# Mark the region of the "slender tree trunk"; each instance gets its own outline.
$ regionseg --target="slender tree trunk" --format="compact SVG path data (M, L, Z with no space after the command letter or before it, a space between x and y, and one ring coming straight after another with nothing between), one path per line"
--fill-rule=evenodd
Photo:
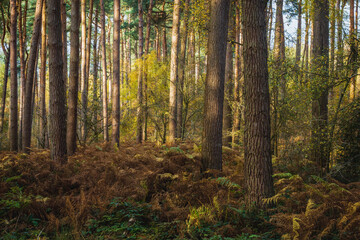
M81 85L81 125L81 139L85 144L86 138L86 114L87 110L85 105L87 105L87 90L86 92L87 85L86 64L87 61L86 56L86 0L81 0L81 67L80 71Z
M337 24L338 28L337 33L337 48L338 50L336 62L337 62L336 70L339 74L341 72L343 68L344 57L344 53L343 34L342 36L343 30L343 22L344 8L346 4L346 1L338 0L337 3L337 13L338 11ZM341 3L342 1L342 5Z
M230 1L226 0L211 0L211 6L208 43L208 64L205 87L205 97L203 130L202 147L202 170L213 169L222 170L222 135L224 92L225 73L226 47L227 37L223 37L228 35L228 25Z
M163 37L162 46L162 57L163 59L161 60L166 61L168 55L167 44L167 36L166 27L163 28L163 32L162 37Z
M94 118L94 122L96 127L98 126L97 122L98 122L98 106L99 101L98 92L98 63L99 59L98 52L98 17L99 13L98 9L98 5L96 5L95 14L95 25L94 36L93 55L94 55L93 60L94 60L93 65L93 108L95 105ZM97 141L97 136L96 139Z
M36 63L38 51L41 29L43 0L37 0L35 14L35 19L33 25L33 31L31 40L30 53L28 60L26 78L26 83L25 96L24 107L22 139L22 151L29 153L30 151L31 141L32 119L32 105L33 91L34 79L36 68Z
M190 1L186 0L184 4L185 4L184 11L184 19L182 24L181 31L182 40L180 46L179 67L178 65L179 70L178 71L178 82L177 107L177 137L183 139L182 133L183 131L183 105L184 91L185 75L186 55L187 49L188 27L189 7Z
M52 147L51 152L52 159L62 164L67 163L67 156L66 139L66 123L65 92L63 72L63 66L61 33L61 24L60 1L56 0L48 0L48 30L49 52L49 66L50 98L50 118Z
M17 40L16 42L17 36L17 21L16 0L10 0L10 16L11 20L10 27L10 85L10 119L9 128L10 150L13 151L18 151L18 94L17 71Z
M67 137L66 135L67 143L67 149L68 155L73 155L76 150L77 123L78 103L78 94L79 72L79 53L80 45L79 38L80 16L80 0L73 0L71 6L71 12L70 47L70 67L69 88L68 101L67 124Z
M174 145L176 136L177 118L177 111L176 106L177 106L178 82L178 47L179 37L180 15L180 0L175 0L174 3L173 19L172 34L171 58L170 67L170 84L169 107L169 133L168 142L170 145Z
M120 26L121 22L120 15L120 0L114 0L114 23L113 28L114 26L113 35L113 84L112 88L113 92L112 97L112 142L118 146L119 146L120 130L119 132L120 120L120 63Z
M233 66L233 54L232 45L229 41L227 44L226 57L225 78L225 92L223 120L223 145L229 147L231 147L232 139L231 130L232 132L232 114L231 107L232 99L233 95L231 90L233 89L233 80L232 76L233 74L232 70ZM229 29L233 29L230 26Z
M40 142L43 148L47 147L46 140L47 125L46 104L46 70L46 59L47 51L46 30L46 1L44 1L44 4L42 10L42 26L41 33L42 31L41 40L41 57L40 78L40 86L39 88L40 92L39 96L40 112Z
M109 141L108 124L108 114L107 110L108 102L107 104L108 99L107 94L107 78L106 57L106 38L105 19L105 15L104 0L100 0L101 10L101 34L102 54L102 94L103 114L103 125L104 131L103 129L104 135L104 139L107 143Z
M240 137L239 136L241 117L240 112L240 91L241 69L241 51L240 44L236 44L235 47L235 55L234 78L234 107L233 114L232 137L232 147L234 147L239 144ZM235 42L240 43L241 28L240 13L240 6L236 6L235 25Z
M143 62L142 64L143 58L143 8L142 6L143 2L142 0L138 0L139 26L138 25L139 33L139 54L138 58L139 58L141 62L139 66L138 87L137 98L138 102L137 115L137 135L136 139L137 143L141 143L143 138L142 139L143 129Z
M329 80L330 86L332 86L334 85L335 75L334 73L335 69L335 32L336 28L335 24L336 18L336 10L335 6L336 4L336 0L330 0L330 61L330 82ZM334 96L333 87L331 87L329 90L329 97L331 100Z
M272 175L271 148L270 139L270 102L268 78L266 28L266 23L265 10L267 1L261 0L242 0L242 9L247 9L242 14L244 53L244 76L245 124L244 149L245 162L244 167L245 184L247 192L247 197L246 202L249 207L253 205L263 205L262 199L272 196L274 193Z
M148 94L147 85L147 70L148 66L146 65L145 65L144 78L144 98L145 102L144 107L144 130L143 139L146 141L148 137L147 133L148 117ZM150 0L149 7L147 15L146 38L145 36L145 55L149 55L150 40L151 20L153 5L153 0Z
M268 40L267 38L268 42L267 44L269 51L271 48L271 41L272 33L273 17L273 13L272 0L270 0L269 2L268 21Z
M329 46L329 5L327 0L316 0L312 3L314 4L313 9L315 9L313 17L313 34L312 63L311 65L313 74L312 77L312 124L311 149L311 160L317 163L321 170L323 175L325 173L329 170L328 137L327 125L328 119L328 90Z
M65 94L66 94L68 83L68 77L67 56L67 27L66 29L67 22L66 9L66 5L65 0L61 0L61 23L62 35L63 51L63 65L64 63L63 70L63 74L65 86Z

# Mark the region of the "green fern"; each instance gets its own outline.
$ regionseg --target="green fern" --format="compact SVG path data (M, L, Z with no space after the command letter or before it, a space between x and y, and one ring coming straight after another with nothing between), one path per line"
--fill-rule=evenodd
M228 178L224 177L220 177L216 179L216 182L223 186L228 188L231 189L241 189L241 186L229 180Z

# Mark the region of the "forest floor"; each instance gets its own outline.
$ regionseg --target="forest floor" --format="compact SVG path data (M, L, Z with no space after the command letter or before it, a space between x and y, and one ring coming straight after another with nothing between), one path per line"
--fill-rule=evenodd
M274 182L277 195L264 201L272 207L265 211L259 210L250 212L245 210L243 184L243 159L240 153L229 148L223 147L223 171L210 171L200 174L199 149L196 144L188 142L171 148L150 143L140 145L132 144L123 144L117 149L108 144L99 144L80 148L76 155L69 158L68 164L61 166L51 161L49 151L34 149L30 155L7 152L0 152L0 239L202 239L360 239L360 183L343 184L331 178L322 179L306 172L312 164L307 162L297 165L298 173L290 168L285 171L281 163L274 162Z

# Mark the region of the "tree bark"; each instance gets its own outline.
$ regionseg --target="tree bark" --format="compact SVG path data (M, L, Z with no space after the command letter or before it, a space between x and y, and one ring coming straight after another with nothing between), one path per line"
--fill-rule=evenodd
M223 145L229 147L231 147L232 139L231 130L232 132L232 112L231 107L232 99L233 95L231 90L233 89L233 80L232 76L233 74L232 70L233 66L233 54L232 45L229 41L227 44L226 57L225 78L225 93L224 106L223 131L224 132L223 137Z
M107 91L107 79L106 58L106 38L105 19L105 15L104 0L100 0L101 10L101 35L102 55L102 94L103 114L103 129L104 139L107 143L109 141L108 124L108 114L107 109L108 105L107 100L108 102Z
M63 65L64 63L63 70L63 74L65 86L65 94L66 94L68 82L68 77L67 56L67 26L66 5L65 0L61 0L61 23L62 35L63 51Z
M230 1L226 0L211 0L210 22L209 27L207 73L205 87L205 97L202 146L202 171L206 171L208 169L222 169L222 135L224 92L225 70L227 38L223 37L228 35L228 25Z
M186 0L184 4L185 4L184 11L184 19L182 24L181 31L182 40L180 46L179 66L177 67L179 68L178 75L178 82L177 106L177 137L183 139L182 132L183 134L183 103L184 93L185 73L186 57L187 47L188 29L189 7L190 1Z
M66 140L66 120L65 97L65 92L63 72L63 66L61 33L61 24L60 1L56 0L48 0L48 30L49 52L49 66L50 98L50 112L51 138L52 141L51 152L52 159L62 164L67 163L67 155Z
M321 170L322 174L326 173L329 169L328 137L327 127L328 117L328 90L329 46L329 4L327 0L315 0L313 3L313 9L315 9L313 17L313 35L312 44L313 42L311 67L313 72L312 77L311 89L312 95L312 125L311 148L311 160L317 163Z
M114 23L113 28L114 26L113 33L113 79L112 92L113 90L112 99L112 143L119 146L120 130L119 132L120 122L120 22L120 0L114 0Z
M86 92L87 86L86 64L87 59L86 58L86 0L81 0L81 67L80 71L81 83L81 133L81 139L85 144L86 138L86 116L87 108L86 110L87 100L87 90Z
M350 45L350 59L349 63L351 68L351 74L352 76L356 74L357 72L357 60L358 56L356 40L357 34L355 31L355 11L354 0L350 0L350 27L349 31ZM350 90L350 94L349 98L352 102L354 100L357 94L356 95L357 87L357 77L355 76L351 78Z
M142 64L143 58L143 9L142 4L143 6L143 2L142 0L138 0L139 25L138 27L139 31L139 55L138 57L141 61L139 66L138 85L137 98L138 102L137 115L137 133L136 142L141 144L143 137L142 138L143 133L143 62Z
M272 175L271 149L270 138L270 103L268 77L266 29L266 20L265 11L267 0L243 0L242 2L243 16L242 14L244 53L244 85L245 115L244 156L245 160L244 167L245 185L247 193L246 203L249 208L253 205L261 206L263 198L271 197L274 193Z
M298 7L298 15L297 24L298 22L297 30L296 47L296 51L295 62L296 60L295 70L297 71L296 75L296 79L298 79L300 75L299 70L300 72L299 64L300 66L301 50L301 42L302 24L302 0L299 0Z
M43 6L42 10L42 14L41 45L41 53L40 82L40 86L39 88L40 92L39 96L40 114L40 142L43 148L45 148L49 145L46 143L47 125L46 104L46 59L47 51L46 30L46 2L45 0Z
M180 0L175 0L174 3L173 17L172 36L171 52L170 73L170 84L169 107L169 131L168 144L173 145L175 144L176 133L177 121L177 111L176 106L177 106L178 82L178 49L179 37L180 15Z
M3 30L1 41L1 45L3 52L5 56L5 61L4 78L3 89L1 102L1 106L0 133L4 132L3 131L4 125L5 107L6 103L7 87L9 73L10 63L10 56L9 49L5 46L5 42L6 30L8 23L9 20L5 21L4 9L1 8L1 14L2 18Z
M77 123L78 103L78 94L79 72L79 53L80 45L79 38L80 16L80 0L73 0L71 6L71 12L70 47L70 67L69 88L68 101L67 124L67 137L66 135L67 143L67 149L68 155L73 155L76 150Z
M28 60L26 76L26 87L25 91L23 123L22 140L22 150L26 153L30 152L31 141L32 119L32 107L33 89L36 63L38 51L41 29L43 0L37 0L35 13L35 17L33 25L33 31L31 40L30 53Z
M18 151L18 94L17 71L17 40L16 42L17 36L16 37L17 29L17 21L16 0L10 0L10 16L11 20L10 29L10 84L10 119L9 128L10 150L13 151Z

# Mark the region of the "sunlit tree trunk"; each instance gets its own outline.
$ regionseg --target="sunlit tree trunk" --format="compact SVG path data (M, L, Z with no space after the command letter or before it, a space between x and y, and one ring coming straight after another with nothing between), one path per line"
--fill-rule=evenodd
M231 106L233 94L232 95L233 85L233 76L232 78L233 72L232 70L233 66L233 53L231 41L227 43L226 57L225 78L225 94L224 103L223 124L223 145L229 147L231 146L232 138L231 132L232 130L232 115ZM232 29L231 24L229 28L230 29ZM232 36L230 34L230 40Z
M113 90L112 97L112 143L119 146L120 130L119 131L120 121L120 0L114 0L114 23L113 28L114 26L113 35L113 79L112 92Z
M49 52L49 78L50 86L49 90L50 94L50 114L51 136L52 145L51 148L51 153L52 159L64 165L67 161L66 130L66 111L65 106L66 98L63 73L62 42L61 37L62 33L61 28L61 22L60 1L56 0L48 0L48 30Z
M228 35L228 25L230 1L226 0L211 0L211 6L209 27L208 50L208 64L205 87L203 131L202 142L202 171L206 171L208 169L222 169L222 138L224 91L226 54L227 38L223 37Z
M139 54L138 58L139 58L141 62L139 66L138 84L137 97L138 102L137 115L137 134L136 141L137 143L141 143L143 138L142 139L143 131L143 62L142 64L143 58L143 9L142 4L143 6L143 2L142 0L138 0L139 25L138 30L139 28L139 50L138 54Z
M26 87L25 91L23 123L22 140L22 151L29 153L30 151L31 140L32 120L32 104L33 92L34 78L36 69L36 65L39 43L41 30L42 16L42 12L43 0L37 0L35 13L35 17L33 25L33 31L31 40L30 53L28 59L27 69L26 76Z
M103 112L102 116L103 120L103 129L104 139L106 142L109 141L108 126L108 115L107 108L108 104L107 89L107 79L106 58L106 38L105 19L105 15L104 0L100 0L101 10L101 35L102 55L102 96Z
M301 48L302 22L302 0L299 0L298 5L298 17L297 21L298 25L297 27L296 46L296 54L295 59L296 63L295 67L296 71L296 79L301 79L299 70L300 70L299 68L301 56Z
M80 0L73 0L71 6L71 14L70 51L70 67L69 88L68 101L67 124L67 151L69 155L73 155L76 150L77 123L78 103L78 94L79 72L79 52L80 47L79 38L80 16Z
M86 92L87 86L86 64L86 0L81 0L81 54L81 65L80 69L81 93L81 121L80 136L81 140L85 143L86 139L86 114L87 96L87 90Z
M169 129L168 144L173 145L175 144L177 122L177 111L176 106L177 106L178 82L178 51L179 37L180 15L180 0L175 0L174 3L173 18L172 33L171 50L170 73L170 84L169 107Z
M67 27L66 29L67 22L66 9L66 5L65 0L61 0L61 23L62 33L63 51L63 65L64 63L63 70L63 74L65 86L65 94L67 90L68 79L67 76L68 76L67 57Z
M47 128L46 102L46 58L47 54L46 25L46 1L44 1L44 4L42 10L42 14L41 47L41 54L40 59L41 57L40 78L40 84L39 89L40 91L39 95L40 115L40 142L43 148L49 147L48 146L48 144L46 140Z
M350 100L354 100L356 96L357 77L353 75L357 74L357 60L358 54L356 45L356 41L357 33L355 33L355 17L354 0L350 0L350 27L349 31L350 45L350 59L349 63L351 68L351 76L354 76L351 78L350 91L350 97L349 95Z
M10 0L10 16L11 20L10 25L10 120L9 127L10 151L18 151L18 93L17 70L17 28L17 21L16 0Z
M268 78L266 28L266 21L265 10L267 1L261 0L242 0L242 9L246 9L242 14L244 53L244 90L245 120L244 153L245 162L244 167L245 185L247 193L247 197L246 202L249 207L253 205L263 205L262 199L272 196L274 193L273 187L271 154L270 133L270 102Z

